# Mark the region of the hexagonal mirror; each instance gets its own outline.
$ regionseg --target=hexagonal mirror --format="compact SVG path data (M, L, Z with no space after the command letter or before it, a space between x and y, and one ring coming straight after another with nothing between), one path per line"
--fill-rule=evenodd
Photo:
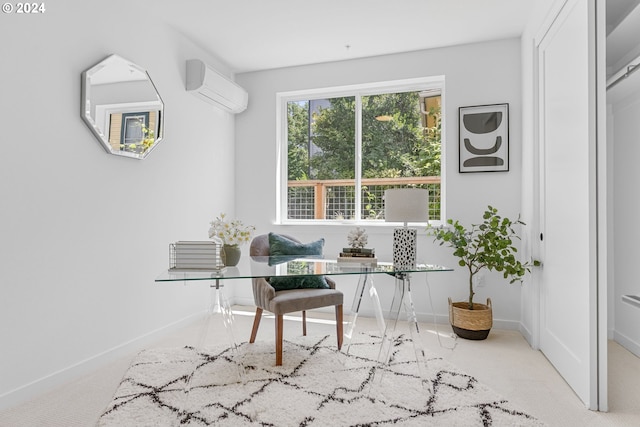
M164 105L151 79L145 69L117 55L112 55L82 73L82 118L93 132L107 152L116 155L139 159L144 159L157 145L163 137L163 111Z

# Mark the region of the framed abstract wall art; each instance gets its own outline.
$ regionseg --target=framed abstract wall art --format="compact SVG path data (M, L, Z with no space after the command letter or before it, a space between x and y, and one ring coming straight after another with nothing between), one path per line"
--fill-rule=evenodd
M459 173L509 171L509 129L508 104L493 104L489 105L463 107L459 107Z

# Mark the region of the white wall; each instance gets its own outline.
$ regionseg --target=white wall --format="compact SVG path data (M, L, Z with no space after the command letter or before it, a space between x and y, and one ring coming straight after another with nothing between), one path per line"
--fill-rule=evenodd
M236 166L236 211L243 220L256 226L259 232L277 231L292 234L306 242L322 237L326 239L325 256L335 256L346 243L346 235L352 226L275 226L276 158L276 92L442 75L446 76L444 148L445 152L446 214L467 223L479 220L488 203L498 208L503 215L516 217L521 206L521 112L521 80L520 43L518 39L505 40L380 57L241 74L237 81L250 92L249 109L236 120L237 161ZM510 172L458 174L458 107L509 102L510 110ZM520 286L508 284L493 274L487 277L485 286L478 289L477 301L492 297L496 326L517 327L520 320ZM467 277L460 267L454 272L429 275L435 313L444 317L447 312L447 296L465 300ZM456 266L455 260L448 251L436 245L420 229L417 253L421 261ZM391 259L392 228L384 227L367 227L370 237L370 246L375 247L379 259ZM424 319L431 310L423 278L418 274L414 288L417 310ZM252 302L250 284L235 287L237 301ZM390 278L376 278L384 298L390 298ZM354 278L342 278L338 280L349 298L355 286Z
M635 353L640 356L640 308L622 301L622 295L640 295L640 283L637 270L638 256L638 242L640 238L640 231L635 224L640 216L640 200L637 196L637 184L640 180L640 169L637 164L640 153L640 146L637 139L640 134L640 91L627 93L625 98L618 99L611 105L608 125L611 129L608 140L613 144L614 162L613 172L614 248L614 263L615 279L610 304L613 308L614 318L610 325L614 339ZM620 82L619 93L627 82Z
M200 101L184 90L185 60L196 56L224 69L224 65L151 15L144 2L67 0L64 4L47 4L46 14L38 16L3 15L0 26L0 129L3 151L0 157L0 264L3 272L0 287L0 408L73 376L79 368L67 369L86 360L100 361L102 353L204 310L208 291L205 285L157 284L153 279L168 266L168 243L181 239L207 239L208 222L221 211L233 213L234 134L233 117ZM108 155L80 118L80 73L115 52L147 69L165 103L165 140L143 161Z

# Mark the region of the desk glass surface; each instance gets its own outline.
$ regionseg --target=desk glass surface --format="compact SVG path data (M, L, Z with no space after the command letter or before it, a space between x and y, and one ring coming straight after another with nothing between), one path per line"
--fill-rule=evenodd
M243 279L278 276L352 275L371 274L386 274L393 275L423 272L452 271L451 268L436 265L422 264L417 264L415 268L396 270L390 262L379 262L374 266L359 262L338 262L334 259L328 259L312 257L255 257L243 256L237 266L231 267L225 267L223 271L196 271L192 270L184 271L170 269L163 272L155 279L156 282L209 280L216 279L220 280L227 279Z

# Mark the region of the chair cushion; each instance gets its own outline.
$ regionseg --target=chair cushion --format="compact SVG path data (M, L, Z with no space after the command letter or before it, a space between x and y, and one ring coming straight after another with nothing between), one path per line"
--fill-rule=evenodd
M284 236L274 233L269 233L269 241L270 257L297 255L322 255L323 251L324 242L323 238L316 241L305 244L294 241Z
M265 309L277 315L329 306L343 305L343 293L337 290L331 289L294 289L292 290L284 290L276 293L275 297L269 301L269 306Z

